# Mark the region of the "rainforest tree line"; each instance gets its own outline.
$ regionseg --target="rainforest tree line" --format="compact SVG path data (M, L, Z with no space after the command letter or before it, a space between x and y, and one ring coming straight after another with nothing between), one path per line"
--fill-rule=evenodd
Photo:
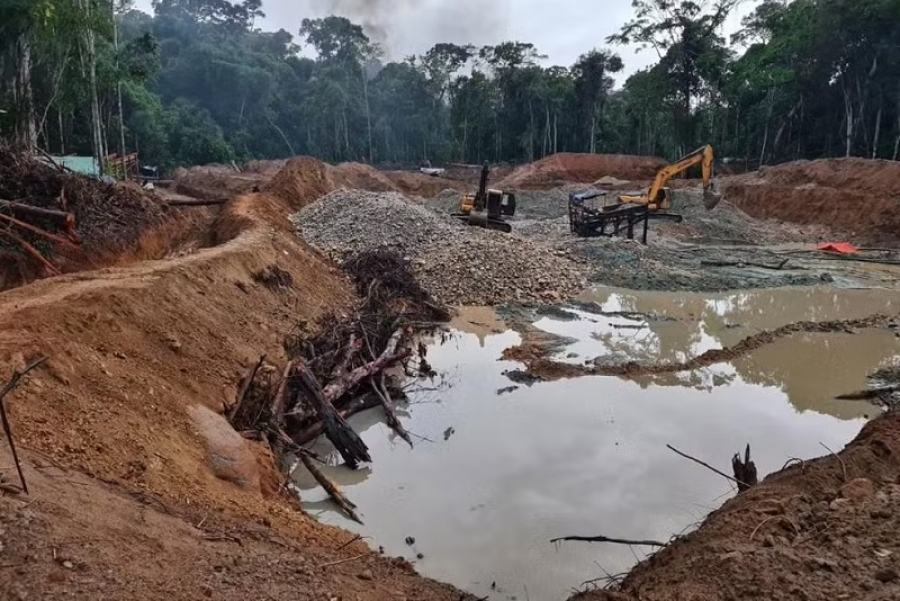
M897 159L900 151L900 0L757 0L741 30L726 40L721 26L740 0L633 0L633 18L570 66L550 66L534 44L506 40L485 48L439 42L424 54L389 63L360 26L345 18L304 19L298 31L263 32L257 24L265 8L263 0L153 0L154 16L135 10L129 0L0 0L0 136L9 142L54 153L106 154L139 151L143 162L163 167L308 154L330 161L360 160L378 163L529 161L562 151L649 154L674 158L704 143L714 143L719 155L754 164L830 156L858 156ZM619 89L612 78L624 68L617 47L637 43L658 58L656 64L629 77Z

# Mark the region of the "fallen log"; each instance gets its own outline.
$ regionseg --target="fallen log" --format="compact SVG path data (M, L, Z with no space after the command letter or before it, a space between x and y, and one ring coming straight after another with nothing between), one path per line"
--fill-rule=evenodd
M13 225L55 242L68 246L73 247L80 243L80 238L73 232L68 239L62 237L35 226L4 214L0 211L0 220L7 222Z
M0 236L5 236L20 245L23 250L40 264L42 265L46 272L52 275L58 275L62 272L41 254L38 250L22 238L10 231L0 232Z
M358 507L353 503L340 491L339 487L324 474L314 463L312 459L306 451L301 448L298 453L300 459L308 470L328 494L331 499L353 520L360 524L364 524L354 510Z
M74 232L75 226L75 218L74 214L68 212L44 208L0 199L0 213L5 213L13 217L24 219L29 217L42 219L53 223L66 231L70 231Z
M328 403L332 403L347 392L355 388L364 381L395 365L410 356L411 352L410 348L398 349L405 333L405 329L399 329L391 337L381 355L376 359L330 382L323 391L323 397Z
M371 457L366 444L338 412L330 400L323 391L317 379L302 360L298 360L296 364L297 379L302 395L310 403L324 427L325 435L332 443L350 468L355 469L360 462L371 462ZM350 387L343 387L343 392L347 391ZM295 443L300 444L296 438L292 437Z
M345 420L363 411L374 408L380 405L380 400L377 395L373 393L355 397L342 409L338 411L339 415ZM298 433L294 434L293 439L296 444L304 445L313 441L322 435L325 431L323 422L317 421L315 423Z
M382 372L378 382L373 382L372 387L376 394L385 413L387 425L399 436L408 443L412 449L413 445L411 437L397 417L392 405L390 396L385 383L384 373Z

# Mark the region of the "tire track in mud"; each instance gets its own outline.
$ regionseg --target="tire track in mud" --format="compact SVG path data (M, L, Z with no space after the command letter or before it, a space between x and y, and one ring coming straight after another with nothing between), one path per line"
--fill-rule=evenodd
M526 365L526 371L509 372L516 375L548 381L586 376L614 376L626 378L691 371L734 360L781 339L803 333L852 333L856 330L882 328L898 321L900 315L877 314L862 319L794 322L770 331L761 332L748 337L730 347L710 350L687 361L651 364L632 362L615 365L588 366L568 364L547 358L553 346L547 334L532 327L523 333L523 344L505 350L502 357L505 360L519 361Z

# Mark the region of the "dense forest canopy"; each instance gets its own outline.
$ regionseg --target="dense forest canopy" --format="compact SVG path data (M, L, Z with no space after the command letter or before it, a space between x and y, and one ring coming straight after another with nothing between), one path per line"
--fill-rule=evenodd
M755 164L829 156L859 156L897 159L900 148L900 0L760 0L732 39L725 39L721 25L740 0L633 0L633 17L600 48L588 48L573 66L549 66L540 49L527 42L498 40L495 46L477 47L440 42L422 55L388 63L361 26L339 16L304 20L299 31L264 32L256 26L265 8L263 0L153 0L154 16L135 10L129 0L0 0L0 137L54 153L106 154L139 151L143 162L163 167L308 154L330 161L360 160L378 163L529 161L561 151L649 154L674 158L706 142L716 145L719 155ZM623 44L638 44L659 58L655 65L631 75L618 90L612 77L624 69L616 49Z

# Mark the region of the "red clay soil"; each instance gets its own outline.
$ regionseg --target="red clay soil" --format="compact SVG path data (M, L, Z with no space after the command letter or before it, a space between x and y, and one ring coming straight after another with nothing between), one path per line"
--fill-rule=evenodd
M196 416L205 413L215 421L226 406L234 402L240 380L263 353L274 371L284 362L283 338L289 331L313 331L315 320L326 312L348 310L354 294L343 273L296 238L287 218L313 193L309 185L281 180L282 197L263 194L239 196L218 215L208 241L219 245L186 256L50 278L0 294L0 376L41 356L50 357L6 402L17 441L26 450L26 469L35 477L35 494L21 502L4 498L0 506L0 599L10 591L27 591L31 598L55 598L70 590L79 598L154 599L240 598L309 599L461 599L460 591L413 576L407 567L391 563L359 545L341 549L349 534L320 524L295 508L279 491L281 478L265 445L243 440L242 475L222 471L221 441ZM292 290L270 290L253 277L274 265L290 273L295 284ZM65 467L63 474L34 475L48 465ZM361 553L363 557L333 566L323 566ZM236 436L232 429L226 450L232 453Z
M851 241L863 244L900 244L900 162L852 158L794 162L762 169L758 172L721 179L720 189L728 200L753 217L802 224L820 224L842 233Z
M559 153L530 164L518 168L495 186L506 189L548 189L572 183L581 183L588 184L608 176L623 180L650 180L667 162L660 158L626 155L608 155L565 153Z
M429 176L420 172L406 171L387 171L383 173L402 193L411 196L425 198L434 198L444 191L450 189L462 192L475 188L471 184L461 181L441 177Z
M900 599L900 541L896 535L900 526L900 414L891 414L869 423L855 440L838 455L802 462L793 460L792 465L726 502L722 508L713 512L696 532L677 540L637 566L614 590L585 592L572 598L587 601L715 601L752 599L821 601L870 599L879 600Z

